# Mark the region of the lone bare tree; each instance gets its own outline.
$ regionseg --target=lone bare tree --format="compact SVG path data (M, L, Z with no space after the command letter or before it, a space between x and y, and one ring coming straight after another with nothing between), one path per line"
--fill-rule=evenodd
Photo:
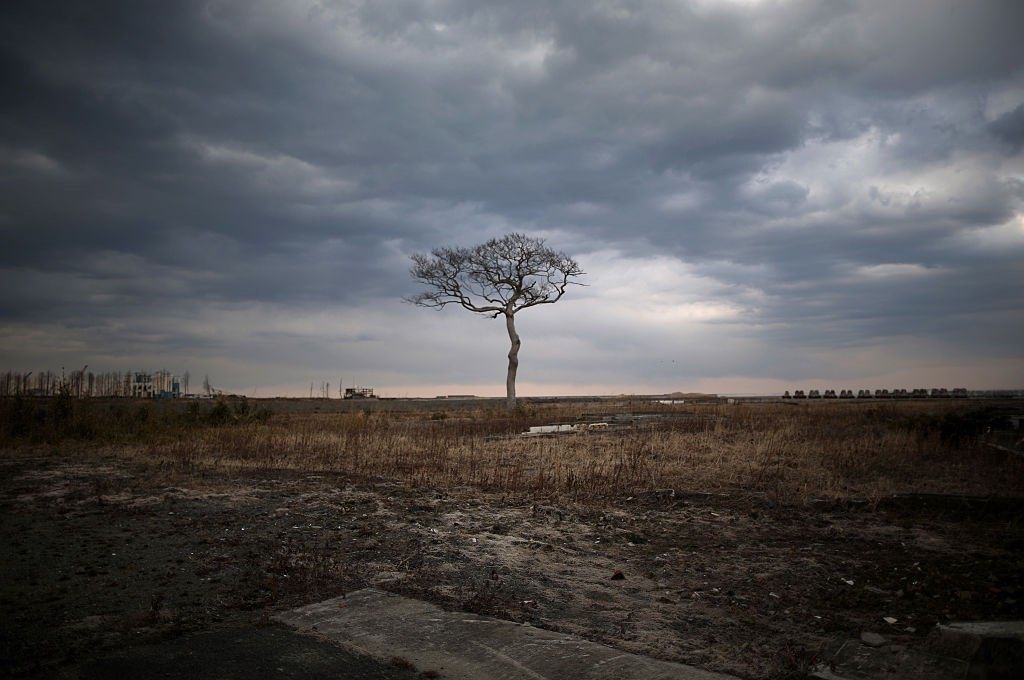
M513 233L470 248L441 248L432 250L430 255L413 254L410 273L414 279L426 285L429 289L405 300L419 306L439 309L451 304L457 304L470 311L496 318L504 315L511 346L509 353L506 386L508 409L514 409L516 405L515 385L521 341L515 327L514 315L523 309L557 302L564 294L569 285L583 285L574 280L584 274L579 264L564 253L548 248L544 239Z

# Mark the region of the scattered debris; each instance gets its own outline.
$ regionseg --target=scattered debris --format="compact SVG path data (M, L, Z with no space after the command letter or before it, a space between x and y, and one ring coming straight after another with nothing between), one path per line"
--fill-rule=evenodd
M1009 501L956 500L954 507L984 508L966 533L959 515L936 502L903 504L886 513L851 512L845 504L822 513L782 503L770 513L763 498L738 492L699 494L685 487L630 490L632 499L548 499L542 504L535 495L504 495L471 489L434 489L374 480L358 484L342 478L279 473L239 477L217 471L180 482L188 491L166 491L166 478L137 477L122 502L76 509L58 523L48 522L56 503L39 492L55 482L22 480L15 474L37 463L8 462L0 500L33 491L38 499L5 518L3 536L26 564L47 566L15 571L3 593L18 611L43 611L38 620L27 617L16 638L28 654L44 647L88 650L111 631L128 631L107 643L114 647L161 635L184 625L200 630L215 616L231 624L251 619L253 610L290 607L371 585L412 595L456 611L468 611L570 632L752 678L779 677L828 657L850 637L851 653L907 671L901 644L912 657L923 645L927 626L950 615L994 616L1015 611L1022 535ZM93 593L116 587L131 596L103 611L116 619L79 628L74 622L95 613ZM902 507L920 513L920 507L937 508L913 533L892 528ZM137 608L157 589L168 592L167 616ZM697 628L713 638L701 642L710 652L678 651ZM860 630L884 630L891 643L872 648L859 640ZM68 589L58 600L40 601L29 577L51 590ZM859 675L837 665L834 677L879 679L886 674ZM979 571L976 553L1001 555ZM631 612L637 617L620 637L614 629ZM139 513L134 498L152 499L149 512ZM940 670L928 675L888 675L903 678L947 678ZM840 571L857 574L839 588ZM762 635L762 622L771 618L772 635ZM92 494L92 479L84 476L83 494ZM891 629L876 622L898 614ZM872 593L869 583L886 588L885 595ZM620 580L607 572L622 563ZM765 569L766 563L787 565L785 570ZM403 652L422 669L432 666ZM615 435L581 435L587 441ZM852 620L863 623L844 635ZM69 622L52 630L51 620ZM802 652L792 657L794 640ZM53 469L68 470L58 459Z

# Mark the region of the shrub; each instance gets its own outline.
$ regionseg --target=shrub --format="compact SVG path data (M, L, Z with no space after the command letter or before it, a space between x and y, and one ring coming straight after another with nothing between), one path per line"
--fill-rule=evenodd
M234 420L233 413L225 401L218 400L207 415L208 422L212 425L218 426L226 424Z

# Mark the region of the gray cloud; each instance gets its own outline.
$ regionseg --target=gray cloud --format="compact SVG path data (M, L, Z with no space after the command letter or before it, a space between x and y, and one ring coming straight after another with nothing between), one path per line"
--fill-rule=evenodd
M663 314L682 310L678 328L654 330L651 344L630 334L626 305L608 327L541 325L546 336L583 344L576 355L583 362L615 352L621 368L602 370L601 385L656 385L674 345L698 338L710 346L679 382L726 376L776 379L865 373L861 363L842 366L842 351L870 349L884 366L914 360L914 338L939 376L977 353L1018 366L1009 379L1024 379L1018 337L1024 300L1024 161L1021 154L1024 78L1023 7L1017 2L663 2L659 3L311 2L304 3L7 3L0 26L0 176L4 198L0 207L0 343L12 366L106 352L107 361L176 362L216 368L241 389L260 371L265 384L285 385L295 373L358 363L379 383L400 386L487 383L481 371L500 350L462 348L457 368L440 359L453 332L476 333L473 319L424 320L423 311L389 304L410 291L405 258L411 252L453 242L470 243L514 229L546 234L560 246L601 263L588 294L597 295L628 261L675 262L658 271L677 288L636 291L656 296ZM424 358L394 337L360 326L367 317L402 338L437 332L433 369L395 355ZM561 387L585 383L554 367L572 364L549 343L533 359ZM260 329L260 314L293 319L287 329ZM249 329L237 337L217 324L229 317ZM808 352L833 357L808 367ZM325 314L342 324L325 331ZM24 337L42 339L26 351Z

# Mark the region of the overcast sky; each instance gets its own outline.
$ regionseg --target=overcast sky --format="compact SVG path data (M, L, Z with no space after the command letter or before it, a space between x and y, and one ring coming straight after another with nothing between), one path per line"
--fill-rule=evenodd
M374 1L34 2L4 2L0 11L0 368L186 369L222 388L262 396L308 392L310 381L357 381L393 396L451 393L504 394L505 324L456 309L426 310L401 303L418 289L408 274L409 254L444 245L470 245L514 230L543 237L581 262L588 282L555 304L521 313L520 395L672 391L767 392L813 387L1023 387L1024 367L1024 3L1017 0L816 1Z

